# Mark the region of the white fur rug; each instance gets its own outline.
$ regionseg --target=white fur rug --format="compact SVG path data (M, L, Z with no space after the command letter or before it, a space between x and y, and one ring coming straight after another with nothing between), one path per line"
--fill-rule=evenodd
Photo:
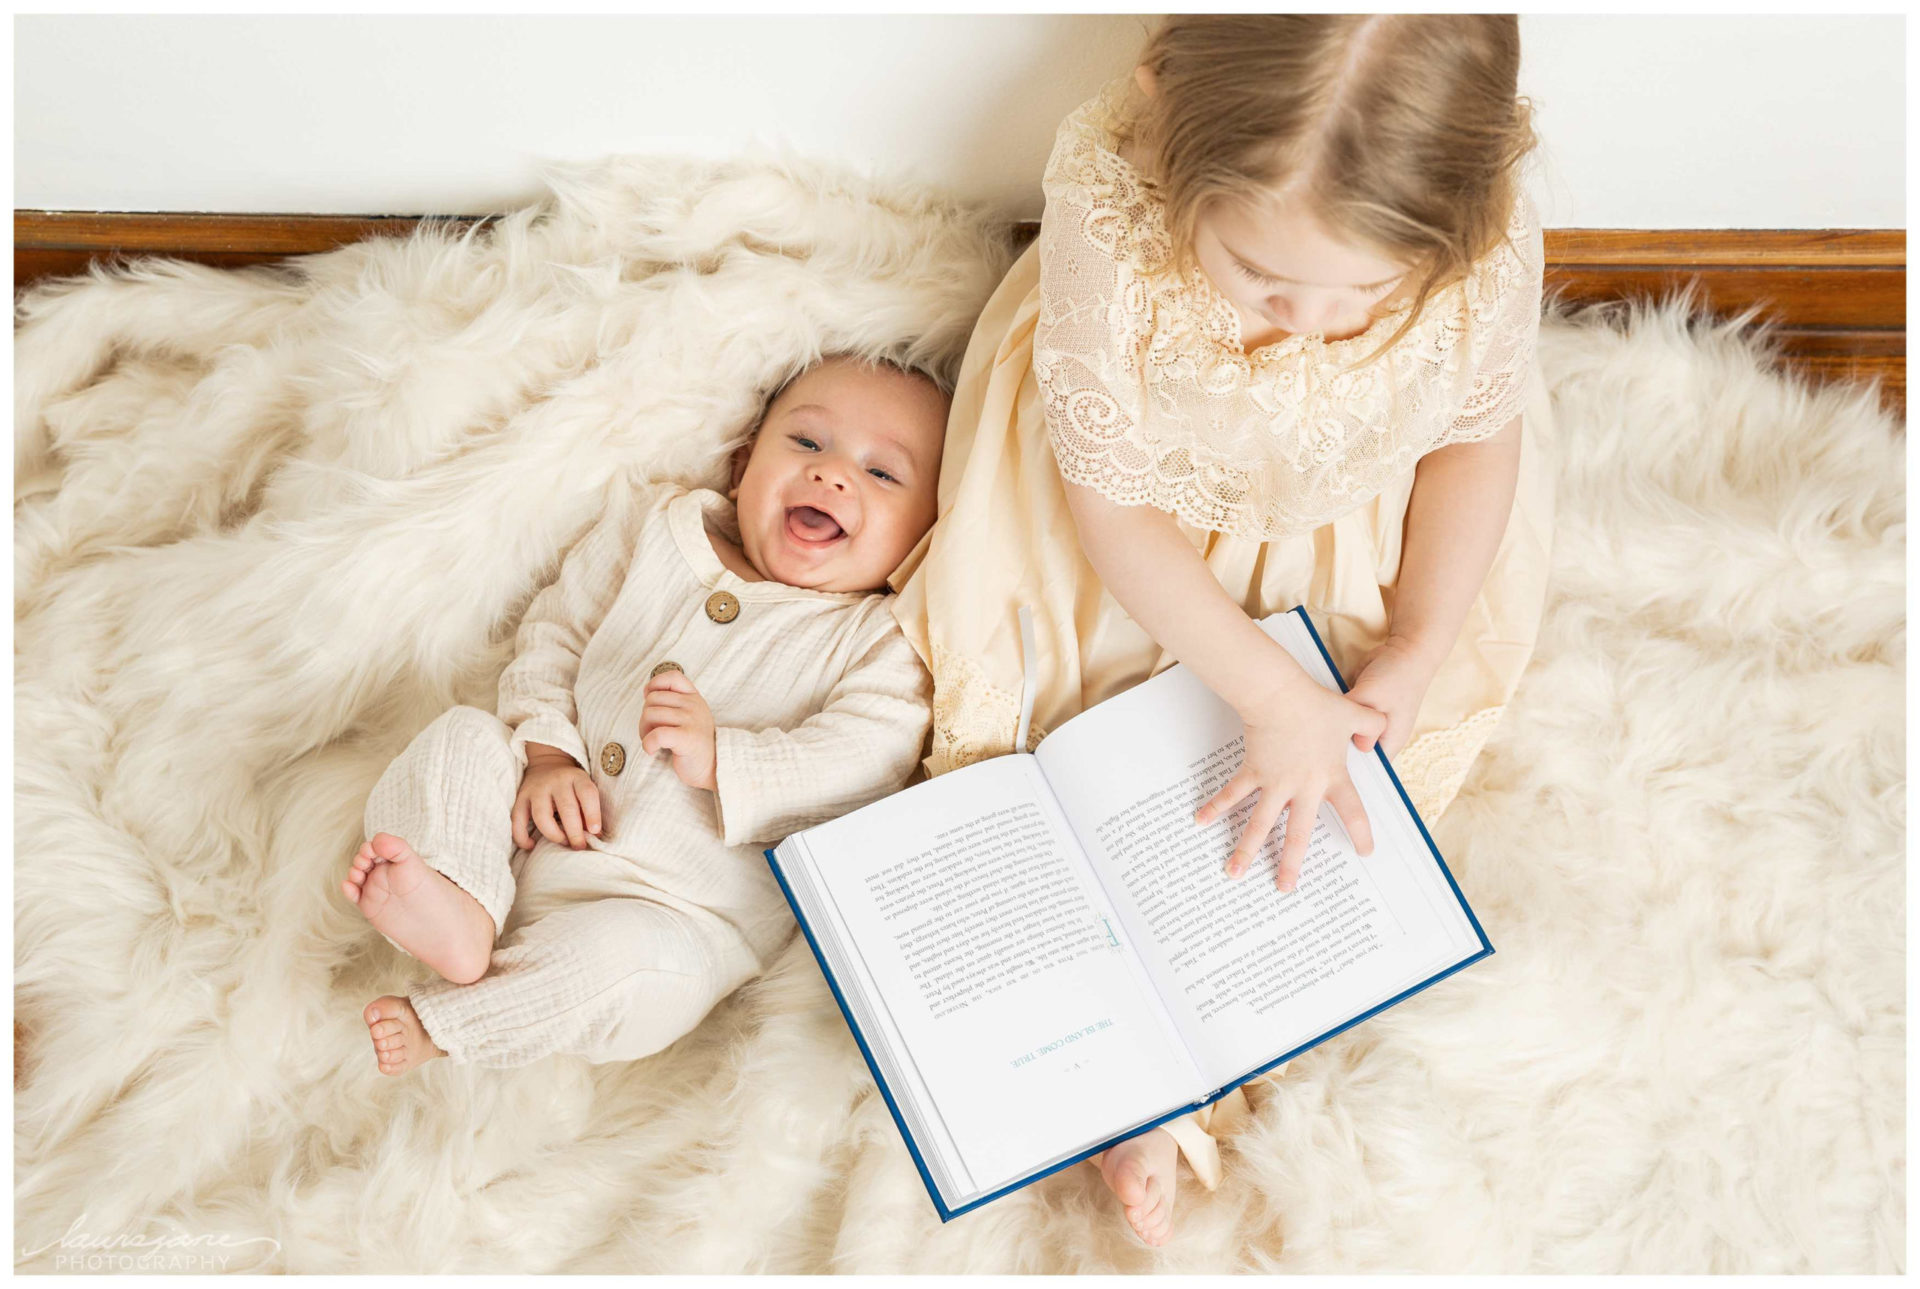
M763 388L820 348L858 348L951 363L1001 265L989 229L926 196L814 169L644 163L560 174L554 200L475 238L358 245L306 262L302 276L156 264L31 293L16 330L16 1010L25 1038L16 1104L16 1265L39 1271L108 1241L175 1241L194 1269L314 1271L1898 1271L1904 1264L1904 434L1862 394L1806 391L1771 374L1732 329L1689 331L1677 311L1548 326L1542 344L1566 445L1553 601L1535 667L1437 838L1499 951L1492 959L1293 1063L1256 1094L1256 1123L1228 1143L1221 1191L1183 1190L1170 1246L1137 1245L1091 1170L1080 1166L942 1227L804 943L669 1051L623 1068L556 1059L514 1072L431 1066L399 1080L376 1073L359 1009L413 972L337 893L368 788L412 733L452 701L488 704L519 613L607 492L635 474L709 480Z

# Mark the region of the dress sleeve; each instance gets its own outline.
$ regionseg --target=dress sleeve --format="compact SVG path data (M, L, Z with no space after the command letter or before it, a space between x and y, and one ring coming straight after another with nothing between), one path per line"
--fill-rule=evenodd
M1469 309L1468 356L1473 374L1467 396L1434 447L1481 440L1495 435L1520 413L1525 401L1528 370L1534 359L1541 314L1544 258L1542 230L1524 193L1517 202L1508 240L1476 267L1467 287Z
M721 834L727 845L778 840L794 832L835 818L902 788L920 760L931 719L932 682L920 659L883 606L876 616L877 636L834 686L821 710L791 730L716 729L715 796Z
M1140 475L1116 468L1115 458L1138 455L1138 408L1128 396L1127 376L1133 351L1128 335L1113 333L1126 320L1121 301L1129 276L1114 247L1104 244L1090 205L1071 186L1049 190L1038 237L1040 261L1040 305L1034 331L1033 368L1041 396L1048 439L1062 476L1070 482L1094 488L1120 504L1144 504L1154 500Z
M1200 528L1243 533L1259 529L1264 517L1249 511L1250 465L1271 450L1273 413L1251 395L1232 311L1216 308L1209 293L1179 269L1165 225L1163 200L1130 167L1078 130L1064 127L1045 182L1046 204L1039 234L1040 280L1032 363L1052 455L1063 480L1093 489L1118 506L1154 506Z
M591 759L578 728L574 686L584 648L617 596L633 558L642 522L653 507L649 493L620 485L604 515L567 551L556 578L532 599L515 634L515 656L499 678L497 713L512 730L511 747L523 770L527 763L526 743L535 742L562 749L587 770Z

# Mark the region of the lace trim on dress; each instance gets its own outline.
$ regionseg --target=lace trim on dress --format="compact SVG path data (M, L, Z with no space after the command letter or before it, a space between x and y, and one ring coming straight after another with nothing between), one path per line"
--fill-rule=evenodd
M934 684L934 720L931 751L926 764L928 776L936 776L972 763L1012 752L1021 709L1020 696L991 681L984 670L964 655L951 652L936 642L931 646ZM1026 751L1035 749L1047 731L1036 724L1030 727Z
M1395 771L1420 817L1430 823L1437 820L1460 790L1476 758L1505 710L1502 704L1477 711L1456 724L1430 732L1410 742L1393 761Z
M1156 187L1115 151L1119 84L1066 118L1045 172L1046 208L1041 231L1041 303L1033 355L1052 447L1063 476L1123 504L1151 504L1203 529L1264 540L1311 531L1366 502L1437 446L1487 437L1503 428L1520 410L1538 326L1542 259L1539 228L1525 196L1516 203L1507 244L1484 258L1467 278L1435 292L1408 333L1378 359L1346 371L1394 334L1406 317L1406 307L1377 319L1358 336L1332 341L1307 332L1244 353L1237 312L1203 273L1176 263Z

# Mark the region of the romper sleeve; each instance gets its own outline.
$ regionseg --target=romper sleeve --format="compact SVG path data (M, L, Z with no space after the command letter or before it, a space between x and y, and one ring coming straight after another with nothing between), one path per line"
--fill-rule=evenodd
M834 684L822 709L791 730L718 728L715 735L715 799L723 841L729 845L775 840L847 813L902 788L918 764L931 722L932 681L918 656L882 604L873 616L875 635L844 675Z
M1498 433L1523 410L1529 368L1534 359L1541 314L1544 260L1542 231L1529 199L1523 193L1517 199L1507 241L1477 264L1467 284L1468 318L1467 360L1473 373L1468 394L1433 447L1483 440Z
M584 647L605 616L625 580L643 523L662 499L651 492L618 484L606 512L568 549L555 579L532 599L515 633L515 656L499 677L497 713L512 730L511 749L524 770L527 763L526 743L535 742L562 749L587 770L591 759L578 728L574 687Z

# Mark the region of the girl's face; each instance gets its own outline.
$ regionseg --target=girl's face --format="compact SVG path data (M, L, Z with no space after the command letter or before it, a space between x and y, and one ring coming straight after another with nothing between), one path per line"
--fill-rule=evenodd
M1328 340L1348 338L1368 327L1403 282L1409 268L1361 245L1338 238L1297 204L1267 199L1220 199L1203 210L1195 223L1194 252L1201 269L1241 314L1243 338L1250 345L1280 338L1277 333L1319 333Z

